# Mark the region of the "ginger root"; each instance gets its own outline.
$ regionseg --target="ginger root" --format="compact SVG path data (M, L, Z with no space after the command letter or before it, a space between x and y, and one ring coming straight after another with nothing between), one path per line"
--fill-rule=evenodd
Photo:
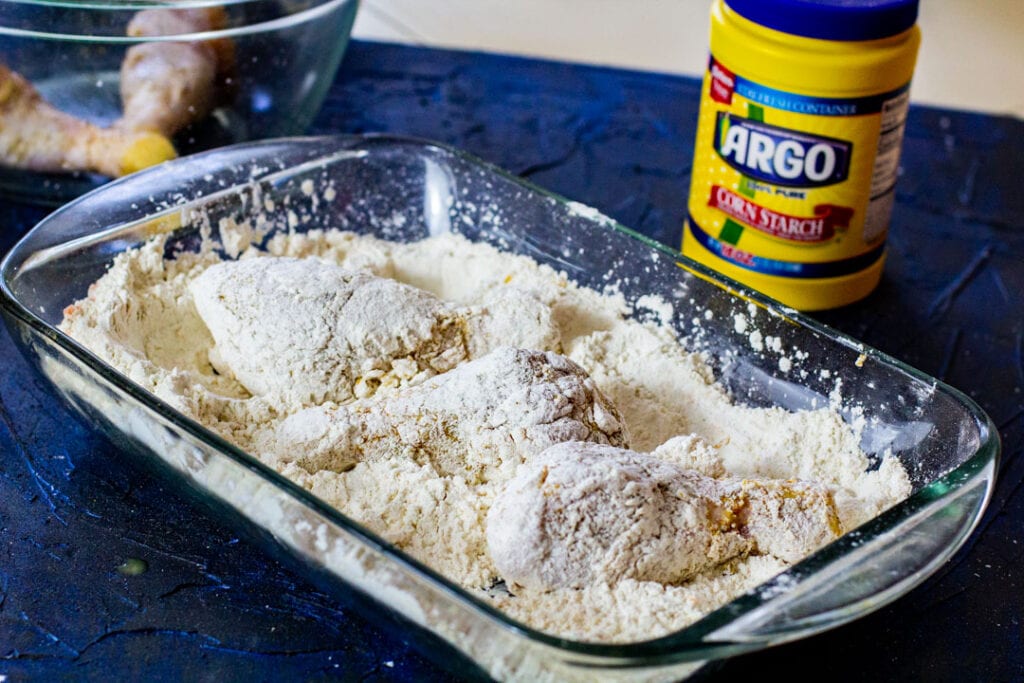
M120 73L120 86L123 115L115 126L133 131L150 130L170 137L190 124L207 116L225 98L234 68L234 45L228 38L196 42L154 41L135 45L127 51ZM220 7L196 9L152 9L138 12L129 23L127 34L134 37L170 36L220 30L227 26L227 13Z
M106 129L61 111L47 103L27 79L0 64L0 164L41 172L90 171L113 177L125 175L178 156L169 138L186 126L208 115L224 99L234 66L234 45L229 39L196 42L150 41L129 48L121 67L122 118ZM184 10L158 9L139 11L126 28L129 36L150 37L198 33L225 28L228 15L222 7Z
M170 141L159 132L139 130L104 129L60 111L45 101L35 88L23 77L0 64L0 162L12 166L42 172L93 171L110 176L121 176L175 157L176 153Z

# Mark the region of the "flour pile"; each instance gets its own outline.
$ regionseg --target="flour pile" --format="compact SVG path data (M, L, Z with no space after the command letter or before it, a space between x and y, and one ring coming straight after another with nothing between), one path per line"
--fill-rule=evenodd
M623 298L578 287L549 267L449 233L405 245L335 230L275 236L263 251L248 247L237 261L223 261L211 248L166 259L162 237L121 255L84 299L66 308L62 329L151 392L259 458L398 547L534 628L568 638L604 642L647 640L684 627L910 494L909 478L894 457L871 465L854 430L832 409L796 413L734 405L700 355L685 351L668 327L631 320Z

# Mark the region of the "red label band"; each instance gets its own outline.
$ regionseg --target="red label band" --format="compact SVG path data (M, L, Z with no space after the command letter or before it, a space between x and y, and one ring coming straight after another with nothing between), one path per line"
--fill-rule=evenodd
M711 77L710 84L710 96L715 101L724 104L731 104L736 82L735 74L724 67L718 61L711 57L709 63L709 72Z
M838 228L847 228L854 212L852 208L827 204L821 204L814 206L814 216L796 216L774 211L758 204L722 186L714 185L709 196L708 206L719 210L743 224L777 238L800 242L823 242L831 239Z

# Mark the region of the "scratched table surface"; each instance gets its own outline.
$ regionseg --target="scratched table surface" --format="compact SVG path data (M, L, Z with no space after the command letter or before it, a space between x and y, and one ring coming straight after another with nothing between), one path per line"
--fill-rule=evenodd
M136 468L104 438L75 420L18 355L5 331L0 334L0 680L108 679L283 680L337 677L347 680L450 680L473 673L442 648L418 649L407 631L372 618L343 598L328 596L200 509L183 502L167 482ZM700 676L725 679L781 674L795 679L876 680L1021 680L1024 676L1024 224L1024 123L1015 119L918 107L911 109L884 279L876 292L860 303L816 317L957 387L975 398L999 426L1004 448L996 492L979 528L960 552L923 585L886 608L827 634L727 661ZM700 84L693 79L508 57L357 42L352 45L313 132L394 132L448 142L677 247L689 180ZM4 201L0 206L0 245L6 251L45 211Z

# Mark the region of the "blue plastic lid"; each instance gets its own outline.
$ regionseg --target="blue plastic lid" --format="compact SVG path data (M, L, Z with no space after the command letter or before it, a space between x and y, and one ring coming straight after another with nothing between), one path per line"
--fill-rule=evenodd
M768 28L791 34L818 39L852 41L880 39L899 34L911 28L916 22L919 0L724 0L730 8L745 18Z

